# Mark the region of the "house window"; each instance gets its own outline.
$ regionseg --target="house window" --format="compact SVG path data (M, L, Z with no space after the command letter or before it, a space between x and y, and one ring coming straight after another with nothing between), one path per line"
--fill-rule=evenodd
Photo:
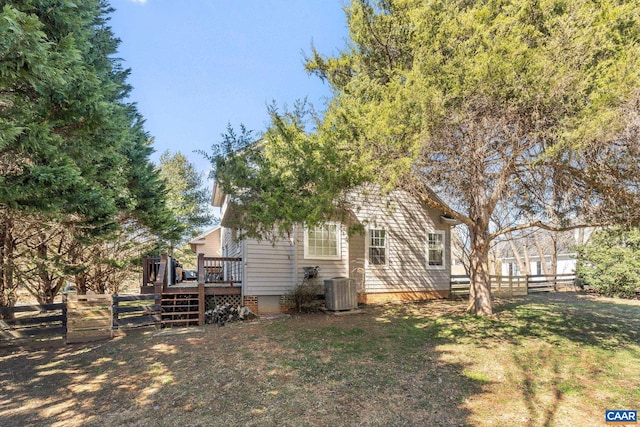
M369 229L368 236L368 260L371 265L387 265L387 239L386 230L384 229L374 228L376 229Z
M427 264L427 268L444 268L445 265L444 260L445 255L444 244L445 232L440 230L427 232L427 248L426 252Z
M340 225L336 223L327 223L313 227L305 228L304 245L304 254L305 258L329 259L341 259L340 246L341 235L340 230Z

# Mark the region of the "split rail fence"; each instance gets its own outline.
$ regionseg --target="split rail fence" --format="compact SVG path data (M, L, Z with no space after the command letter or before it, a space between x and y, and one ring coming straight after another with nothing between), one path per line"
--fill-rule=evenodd
M511 276L491 275L491 290L493 295L499 297L503 297L524 296L529 294L541 292L564 291L575 291L575 274L559 274L557 275L537 275ZM468 276L464 275L451 275L450 294L453 297L461 297L469 295L470 280Z

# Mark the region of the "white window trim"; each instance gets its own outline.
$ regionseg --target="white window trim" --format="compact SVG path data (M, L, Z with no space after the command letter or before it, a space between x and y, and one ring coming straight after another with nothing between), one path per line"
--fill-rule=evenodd
M313 259L336 260L341 260L342 244L342 235L341 224L338 222L327 222L323 225L336 225L336 241L337 251L336 255L315 255L309 254L308 232L308 228L306 225L304 228L304 259Z
M385 227L367 227L366 231L365 242L365 250L367 266L377 267L378 268L385 267L389 265L389 230ZM375 264L370 261L370 238L371 240L370 231L374 230L381 230L385 231L385 264Z
M427 229L425 236L425 263L427 269L436 270L444 270L447 264L446 251L446 234L444 230L439 230ZM429 234L438 234L442 236L442 265L429 265Z

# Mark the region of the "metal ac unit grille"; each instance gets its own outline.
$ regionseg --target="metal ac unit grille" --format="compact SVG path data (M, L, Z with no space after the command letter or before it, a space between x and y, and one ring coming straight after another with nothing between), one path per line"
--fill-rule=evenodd
M339 277L337 278L329 279L324 281L325 287L325 305L327 310L336 311L349 310L357 308L357 290L355 281L348 278Z

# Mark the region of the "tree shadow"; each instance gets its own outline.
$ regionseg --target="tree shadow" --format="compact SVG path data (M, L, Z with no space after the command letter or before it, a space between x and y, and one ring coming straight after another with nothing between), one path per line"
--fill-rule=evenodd
M451 302L434 302L415 307L410 305L396 307L394 315L411 319L414 327L423 330L424 338L437 345L460 344L469 352L484 350L489 354L498 348L506 349L506 357L513 362L510 369L520 389L520 399L528 414L522 425L554 425L559 407L567 395L583 393L585 387L574 375L573 369L596 369L593 373L580 373L582 379L600 374L600 367L580 364L584 349L589 357L596 359L624 351L631 359L640 359L640 305L634 302L597 298L584 294L564 293L547 293L497 301L491 317L477 317L465 313L462 303L452 311Z
M469 425L477 419L469 402L496 388L498 380L475 371L471 359L450 353L452 344L470 344L462 347L471 352L508 344L511 352L502 352L511 358L530 425L551 425L571 386L562 360L564 344L573 343L605 350L624 349L638 356L639 307L590 299L579 295L566 296L551 294L497 302L494 318L480 318L464 314L465 303L446 301L366 307L361 315L339 317L320 314L295 316L277 321L206 327L200 334L132 336L106 342L44 350L0 352L0 417L5 425L99 425L110 424L205 425L219 422L235 425ZM523 351L521 344L532 337L542 346ZM538 386L541 373L549 380L542 396Z
M640 344L640 305L626 304L622 301L594 299L582 294L566 293L547 293L518 298L498 300L494 308L494 316L485 318L468 315L443 315L430 327L434 336L454 341L459 340L471 341L481 347L486 345L488 339L499 340L516 345L523 339L534 337L545 339L552 343L560 339L603 349L625 348L637 352L636 346Z

